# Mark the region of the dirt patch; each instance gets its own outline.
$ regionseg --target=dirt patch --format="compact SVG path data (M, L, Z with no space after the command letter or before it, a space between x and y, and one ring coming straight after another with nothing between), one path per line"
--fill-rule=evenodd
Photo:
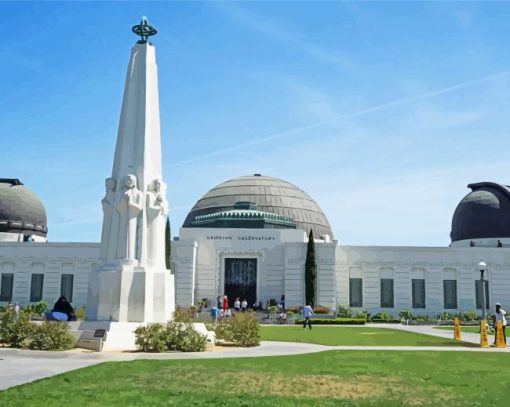
M387 395L389 391L393 392L400 387L404 392L400 378L377 378L370 376L359 376L347 378L329 375L310 375L288 376L279 373L223 372L221 376L221 384L216 380L207 379L200 384L209 390L219 390L223 393L234 394L250 393L271 396L279 396L291 398L313 398L322 399L326 398L343 399L366 399L377 398Z
M171 378L170 386L181 391L196 393L198 385L201 392L215 394L273 396L278 396L290 399L341 400L380 400L386 402L402 402L406 405L418 406L434 402L440 405L445 405L454 398L450 391L442 387L430 384L418 386L404 378L396 376L360 375L347 377L330 374L314 374L296 375L277 372L246 372L234 370L217 372L211 375L210 368L195 366L181 366L158 370L160 379ZM138 375L132 382L133 386L145 390L146 380L151 380L151 388L156 389L163 389L168 390L170 384L168 380L153 381L153 371Z

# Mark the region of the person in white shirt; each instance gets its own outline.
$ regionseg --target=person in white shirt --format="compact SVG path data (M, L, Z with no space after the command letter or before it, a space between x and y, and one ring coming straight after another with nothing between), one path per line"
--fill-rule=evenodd
M507 324L506 317L506 311L501 308L501 304L500 303L496 303L495 308L495 327L497 328L497 324L500 320L502 325L503 336L505 344L506 344L506 337L505 328ZM496 343L497 337L497 329L496 330L494 344Z
M237 297L234 303L234 308L236 312L239 312L241 307L241 305L239 297Z
M242 303L241 301L241 308L242 312L246 312L248 304L248 303L246 299L243 299Z
M312 309L311 305L306 305L303 309L303 314L305 318L304 324L303 325L303 329L306 329L307 324L309 328L311 330L312 328L311 319L310 319L312 315L314 315L313 309Z

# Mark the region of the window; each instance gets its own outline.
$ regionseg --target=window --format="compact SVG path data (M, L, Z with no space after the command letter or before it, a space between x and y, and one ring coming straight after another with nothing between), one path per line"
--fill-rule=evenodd
M443 285L444 305L444 309L457 309L457 280L443 280Z
M393 308L394 306L394 296L393 283L393 279L381 279L380 281L381 307L384 308Z
M349 291L350 307L362 307L362 279L360 278L350 278L349 283Z
M0 283L0 301L12 302L13 287L13 284L14 274L8 273L2 273Z
M425 308L425 280L423 279L412 279L412 308Z
M44 274L32 274L31 279L31 281L30 302L35 302L40 301L42 300L43 288Z
M482 309L482 284L480 280L475 280L476 308L478 309ZM488 281L484 280L485 290L485 295L486 309L490 309L489 288L489 286Z
M74 275L72 274L62 274L61 279L61 283L60 294L61 296L65 296L68 302L72 302L73 290Z

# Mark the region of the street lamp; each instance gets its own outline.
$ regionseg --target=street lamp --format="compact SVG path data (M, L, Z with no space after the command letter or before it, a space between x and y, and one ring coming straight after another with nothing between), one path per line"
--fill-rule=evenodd
M487 264L483 261L478 262L478 267L480 271L481 290L482 314L482 321L486 321L486 310L485 289L485 285L484 274L487 269Z

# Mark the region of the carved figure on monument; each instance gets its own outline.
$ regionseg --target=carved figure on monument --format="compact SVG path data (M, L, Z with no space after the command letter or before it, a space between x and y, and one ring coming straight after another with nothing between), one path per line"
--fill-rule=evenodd
M124 179L124 186L125 192L121 195L116 207L119 214L120 222L117 251L117 258L123 260L136 260L136 244L138 236L138 222L139 214L143 208L143 193L137 187L137 180L136 176L132 174L128 174Z
M105 260L107 256L107 250L110 239L111 231L111 223L112 215L115 204L115 196L116 180L112 178L106 178L105 181L105 186L106 192L105 197L101 200L104 215L102 231L101 240L101 251L100 258Z
M168 204L166 198L166 184L159 179L155 179L148 187L147 198L146 202L147 206L148 248L148 258L150 262L164 261L164 243L165 223L168 212Z

